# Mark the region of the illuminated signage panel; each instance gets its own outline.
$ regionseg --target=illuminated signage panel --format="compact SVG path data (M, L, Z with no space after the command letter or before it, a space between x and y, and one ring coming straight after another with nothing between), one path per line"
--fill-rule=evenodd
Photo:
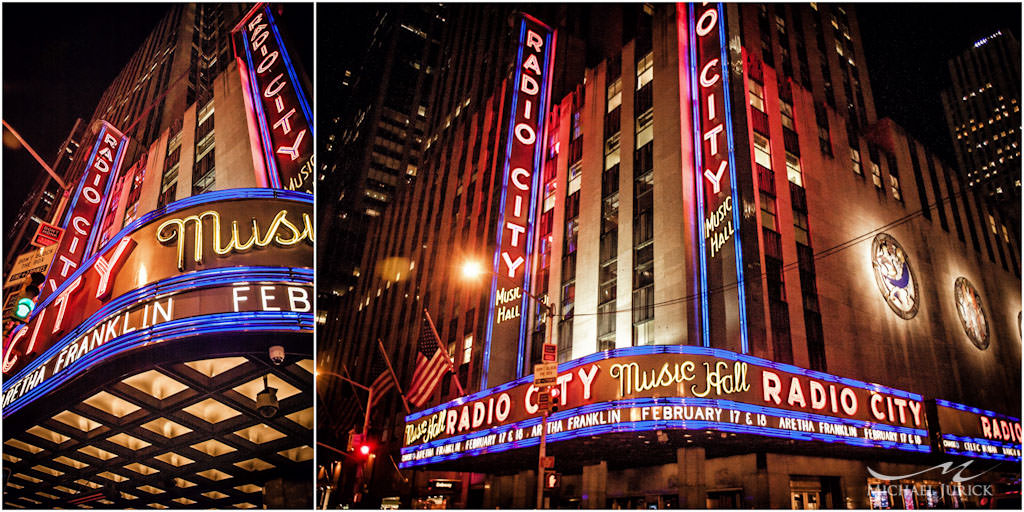
M78 270L84 259L90 256L99 214L107 194L111 174L117 174L123 152L128 140L108 122L101 121L94 145L71 201L64 234L60 241L47 277L41 288L38 301L42 302Z
M31 244L38 247L46 247L57 244L63 234L63 230L57 226L41 221L32 239Z
M934 427L938 448L946 453L963 456L1021 462L1022 423L1020 419L998 413L939 399L935 399L935 419L937 423Z
M855 446L899 449L918 452L930 452L925 410L920 395L718 349L690 346L644 346L606 351L562 364L551 396L559 410L548 418L548 442L612 432L666 429L722 431L810 441L837 442ZM529 376L407 416L401 466L407 467L532 445L539 442L540 416L537 400L538 390Z
M231 313L250 311L255 303L267 306L255 311L297 311L293 308L276 309L281 296L291 297L301 307L302 301L299 291L263 289L281 282L311 281L312 258L313 236L311 214L312 199L310 195L265 189L237 189L204 194L179 201L133 222L89 260L46 301L41 302L26 325L13 332L3 358L4 375L14 377L4 381L5 393L13 381L44 366L43 360L56 354L56 350L77 342L92 328L103 322L105 332L94 346L125 335L125 326L135 325L132 314L117 321L122 313L157 296L163 297L175 291L233 283L252 282L251 290L239 290L234 298L241 306ZM155 311L143 314L141 324L152 325ZM212 314L225 308L215 307L207 310ZM247 326L236 323L235 330L244 330Z
M722 4L680 4L677 12L687 14L688 24L685 32L680 31L680 46L688 49L692 113L694 168L693 179L696 183L697 218L700 224L696 236L699 248L700 314L704 346L723 346L726 339L739 339L740 351L746 353L748 349L742 255L739 238L740 218L731 112L728 57L726 51L724 9ZM734 291L726 290L712 295L710 291L737 282ZM711 323L712 317L726 320Z
M312 111L282 38L269 4L260 3L235 28L235 52L242 78L254 155L261 155L261 159L255 162L262 183L270 187L312 193L314 164Z
M544 117L549 105L551 70L554 53L554 31L528 15L523 15L519 27L519 48L517 56L508 130L496 251L494 256L488 330L484 351L484 369L481 373L482 387L486 387L492 354L518 354L517 361L497 362L500 367L516 365L516 377L522 376L527 304L522 290L528 286L533 242L533 223L536 211L536 193L541 172L545 128Z

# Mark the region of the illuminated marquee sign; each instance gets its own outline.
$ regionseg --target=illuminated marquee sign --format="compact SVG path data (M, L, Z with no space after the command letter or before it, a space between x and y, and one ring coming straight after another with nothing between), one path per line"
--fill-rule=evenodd
M173 203L164 210L150 213L131 223L67 280L49 299L40 303L27 324L14 332L2 358L4 374L4 415L9 414L8 405L23 403L22 398L42 382L62 373L71 374L92 363L89 354L104 354L142 339L173 339L176 328L186 335L198 335L208 329L240 332L254 329L311 330L312 247L314 242L310 218L312 198L307 194L268 189L238 189L205 194ZM249 323L242 318L264 319ZM222 246L221 240L233 241ZM234 314L236 320L225 322Z
M935 399L934 405L936 440L939 449L949 454L992 459L1021 462L1022 423L1020 419L994 412L943 400Z
M694 168L693 179L696 185L697 218L700 223L697 243L700 249L700 314L704 346L711 346L711 339L740 339L740 351L746 353L748 348L742 254L739 238L740 218L731 112L728 57L726 52L723 4L700 4L678 4L677 11L680 20L689 20L685 30L680 28L680 47L688 49L692 113ZM732 280L734 274L737 283L735 297L728 293L710 294L709 290ZM729 319L712 326L710 318Z
M87 161L85 170L71 199L64 235L60 241L50 269L40 291L39 300L41 302L62 285L79 267L91 253L99 214L107 194L111 174L116 174L121 162L122 154L127 142L121 133L106 121L101 121L95 144Z
M312 112L269 5L260 3L235 27L235 52L242 78L255 166L262 184L270 187L312 193L314 164Z
M525 316L527 304L523 299L522 289L529 283L537 189L542 164L545 114L549 104L551 73L554 51L554 33L551 28L524 14L519 27L519 44L508 132L496 250L493 263L494 277L492 282L488 328L483 360L482 387L486 387L491 354L519 354L516 362L501 362L495 366L510 367L515 364L517 377L522 376L525 333Z
M552 399L561 409L548 419L548 442L613 432L669 429L722 431L810 441L837 442L855 446L897 449L918 452L930 452L925 410L920 395L717 349L676 345L633 347L602 352L560 365ZM535 445L539 442L540 416L537 402L538 390L529 376L407 416L401 466L407 467Z

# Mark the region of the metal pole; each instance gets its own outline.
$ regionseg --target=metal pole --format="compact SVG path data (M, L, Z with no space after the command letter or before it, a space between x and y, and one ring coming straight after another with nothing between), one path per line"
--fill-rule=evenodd
M374 391L371 386L368 390L368 397L367 406L365 411L364 422L362 432L364 442L366 442L369 423L370 417L370 413L373 402Z
M21 136L15 129L3 119L2 123L17 139L30 154L50 175L60 186L63 189L68 189L69 187L60 176L56 174L50 166L42 160L42 159L36 152Z
M548 414L547 409L542 413L541 432L541 436L539 448L537 485L537 500L536 509L544 509L543 497L544 499L544 475L545 471L544 464L544 460L546 456L546 421Z

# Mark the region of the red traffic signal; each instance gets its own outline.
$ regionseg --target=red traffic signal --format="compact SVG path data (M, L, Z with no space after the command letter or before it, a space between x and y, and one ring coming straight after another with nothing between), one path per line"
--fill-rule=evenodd
M363 456L365 456L369 455L372 450L371 446L368 444L363 444L358 447L358 453Z

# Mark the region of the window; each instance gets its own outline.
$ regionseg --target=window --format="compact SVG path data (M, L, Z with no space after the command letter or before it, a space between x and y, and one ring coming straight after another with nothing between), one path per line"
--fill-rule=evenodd
M776 231L778 230L776 223L776 201L774 197L764 192L760 192L760 201L762 225L764 228Z
M876 162L872 161L870 164L874 186L880 190L883 186L881 174L880 167Z
M857 149L851 148L851 159L852 169L854 173L858 175L862 175L862 169L860 151Z
M465 336L463 343L463 348L462 353L461 364L466 364L470 362L472 352L473 340L473 336L474 335L470 334Z
M791 153L786 152L786 157L787 177L790 182L802 187L802 173L799 158Z
M607 112L611 112L621 105L622 87L621 77L618 78L607 87Z
M653 52L649 52L637 62L637 90L641 89L653 80Z
M762 112L765 111L763 86L756 81L750 80L750 103L752 107Z
M794 234L795 241L806 246L810 246L810 242L808 224L807 215L805 212L794 210L794 228L795 236Z
M794 121L793 116L793 109L792 105L784 101L780 101L780 111L782 123L783 126L792 130L796 130Z
M766 138L756 133L754 135L754 144L755 162L767 169L771 170L771 157L770 144L767 138Z

